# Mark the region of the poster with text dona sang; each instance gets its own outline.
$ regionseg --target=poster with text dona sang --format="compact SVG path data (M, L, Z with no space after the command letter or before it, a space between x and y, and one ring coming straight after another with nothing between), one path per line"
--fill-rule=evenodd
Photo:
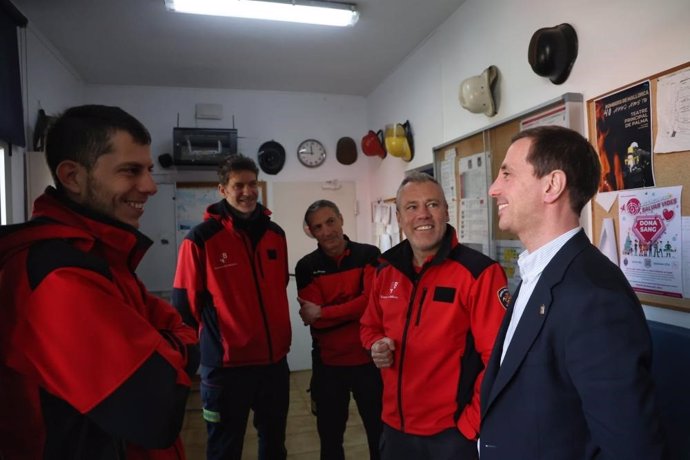
M625 191L619 193L619 238L620 266L635 291L646 293L681 298L683 291L682 265L681 202L681 186L652 188Z

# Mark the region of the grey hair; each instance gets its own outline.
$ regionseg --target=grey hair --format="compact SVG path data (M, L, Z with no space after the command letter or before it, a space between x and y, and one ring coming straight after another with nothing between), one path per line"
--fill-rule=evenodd
M308 219L312 214L320 209L325 208L330 208L335 212L337 216L342 217L341 213L337 205L333 202L329 200L321 199L312 203L307 209L304 216L304 225L308 227L309 225Z
M434 178L428 174L423 172L417 171L412 171L405 176L397 190L396 197L396 208L399 209L401 204L400 201L402 190L405 185L409 183L421 183L430 182L440 186L439 182ZM443 197L444 206L448 206L444 194Z

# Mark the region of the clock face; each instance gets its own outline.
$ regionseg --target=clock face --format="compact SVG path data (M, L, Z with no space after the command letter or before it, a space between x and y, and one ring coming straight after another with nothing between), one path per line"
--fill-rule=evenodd
M297 156L299 160L304 166L311 167L317 167L324 163L326 156L326 151L322 143L314 139L307 139L300 143L297 150Z

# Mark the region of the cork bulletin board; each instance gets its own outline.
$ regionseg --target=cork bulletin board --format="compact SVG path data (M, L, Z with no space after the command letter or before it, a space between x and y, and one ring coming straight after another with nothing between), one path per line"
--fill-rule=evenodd
M630 188L682 186L680 207L682 216L690 216L690 150L677 150L667 153L653 151L659 136L660 107L657 100L660 78L679 76L690 69L689 62L629 84L593 98L587 101L588 133L589 138L605 164L604 169L612 172L603 177L602 187L607 190L618 191ZM640 173L637 178L638 184L623 184L621 169L625 168L633 172L633 161L638 161L638 156L633 160L630 151L636 151L638 146L631 143L626 152L619 152L618 156L623 159L627 153L628 160L616 158L605 144L607 130L601 127L603 105L600 101L615 99L616 95L622 95L619 102L632 101L634 105L639 94L642 102L647 103L645 99L647 89L649 100L649 111L648 118L651 131L651 141L649 154L653 179L651 173L644 179ZM617 196L608 209L594 200L592 202L592 238L598 246L604 219L613 219L618 249L621 244L619 240L619 204ZM638 292L638 296L643 304L683 311L690 311L690 299L644 293ZM690 89L678 93L672 103L688 109L680 115L690 126ZM645 116L646 109L630 111L628 120L635 120ZM627 90L637 92L625 98ZM611 158L615 159L616 165L611 162ZM646 146L642 152L647 155ZM665 109L668 113L668 103ZM687 246L685 252L690 250Z
M489 156L490 172L489 185L497 177L504 157L514 135L524 129L541 124L557 124L571 128L584 135L584 106L582 94L576 93L566 93L559 97L546 102L462 137L447 142L434 148L435 171L439 171L441 162L447 159L450 151L455 153L455 175L454 180L457 186L460 182L460 177L463 172L461 165L461 159L479 152L487 152ZM489 199L490 213L490 239L495 240L516 240L516 236L497 227L497 209L493 199ZM459 187L456 187L456 204L460 197ZM437 180L443 181L441 174L436 174ZM459 222L451 222L456 227ZM492 253L488 253L492 257L496 256Z

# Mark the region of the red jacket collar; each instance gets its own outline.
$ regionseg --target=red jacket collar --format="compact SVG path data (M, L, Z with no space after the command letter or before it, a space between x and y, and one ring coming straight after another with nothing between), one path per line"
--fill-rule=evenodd
M82 232L78 244L81 250L90 251L97 243L107 259L112 261L122 260L134 271L147 249L151 246L152 241L133 227L93 211L71 201L52 187L48 187L43 195L35 199L32 220L46 221L77 229ZM50 237L60 237L58 234Z

